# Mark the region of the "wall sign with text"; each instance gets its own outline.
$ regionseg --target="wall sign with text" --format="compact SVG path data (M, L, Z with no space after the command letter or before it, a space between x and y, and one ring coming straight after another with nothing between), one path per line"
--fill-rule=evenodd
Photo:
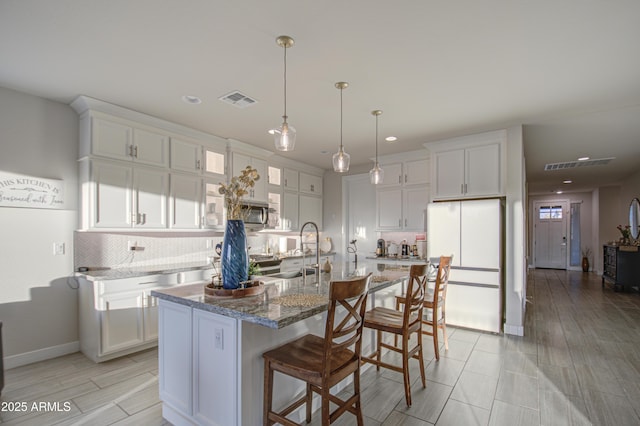
M12 174L4 172L0 172L0 207L40 208L43 209L62 209L64 205L63 180L46 179Z

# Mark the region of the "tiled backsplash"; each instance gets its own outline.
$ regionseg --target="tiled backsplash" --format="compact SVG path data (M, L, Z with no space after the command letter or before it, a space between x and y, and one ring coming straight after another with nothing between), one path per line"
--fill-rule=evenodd
M222 241L222 236L191 236L183 234L179 236L173 236L166 234L132 234L92 232L76 232L74 244L74 265L76 269L81 266L118 268L129 267L152 266L170 263L184 263L207 262L207 257L215 254L215 244ZM135 244L138 249L134 251L128 250L130 242Z
M74 237L74 268L85 267L98 267L121 268L153 266L167 264L190 263L207 263L210 257L215 255L215 245L222 242L223 238L221 234L205 235L182 233L178 234L156 233L133 234L101 232L88 232L76 231ZM264 253L268 249L271 254L289 251L299 246L299 235L293 234L285 237L266 234L248 235L247 242L251 254ZM138 249L133 251L127 249L130 243L134 243Z

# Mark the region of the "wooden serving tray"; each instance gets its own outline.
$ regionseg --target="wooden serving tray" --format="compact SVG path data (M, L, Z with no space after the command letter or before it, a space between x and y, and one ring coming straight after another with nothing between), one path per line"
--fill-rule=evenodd
M211 283L206 284L204 288L205 295L215 298L239 298L253 296L261 294L265 291L265 287L264 282L255 280L247 284L246 288L230 289L225 289L220 287L216 287Z

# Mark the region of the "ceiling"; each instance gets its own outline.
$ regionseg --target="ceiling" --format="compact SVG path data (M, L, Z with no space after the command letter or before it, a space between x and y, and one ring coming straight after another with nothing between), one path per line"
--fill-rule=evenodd
M1 0L0 9L0 86L67 103L82 94L213 134L273 150L273 139L266 131L280 125L283 112L283 49L274 42L282 34L293 36L296 45L287 51L287 110L290 124L298 130L296 149L282 156L328 169L340 142L340 91L333 86L338 80L350 83L343 93L343 143L354 165L370 163L375 151L375 120L370 111L380 108L380 155L420 149L424 142L523 124L529 193L544 193L558 189L578 191L617 182L640 168L640 57L638 53L640 2L633 0L576 0L550 1L464 0L447 2L432 0L397 2L375 0L325 1L285 0L202 1L136 0L89 1L83 0ZM544 173L544 163L576 160L580 156L616 158L607 165ZM217 100L236 89L258 101L244 110ZM203 102L195 106L181 101L184 95L198 96ZM382 140L391 134L399 139L394 144ZM568 177L574 181L569 186L560 183Z

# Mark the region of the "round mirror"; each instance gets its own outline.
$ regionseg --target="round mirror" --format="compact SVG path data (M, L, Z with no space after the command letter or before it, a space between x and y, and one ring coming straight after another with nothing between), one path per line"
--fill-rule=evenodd
M633 239L638 239L640 232L639 230L640 226L640 201L638 198L634 198L630 205L629 216L630 232Z

